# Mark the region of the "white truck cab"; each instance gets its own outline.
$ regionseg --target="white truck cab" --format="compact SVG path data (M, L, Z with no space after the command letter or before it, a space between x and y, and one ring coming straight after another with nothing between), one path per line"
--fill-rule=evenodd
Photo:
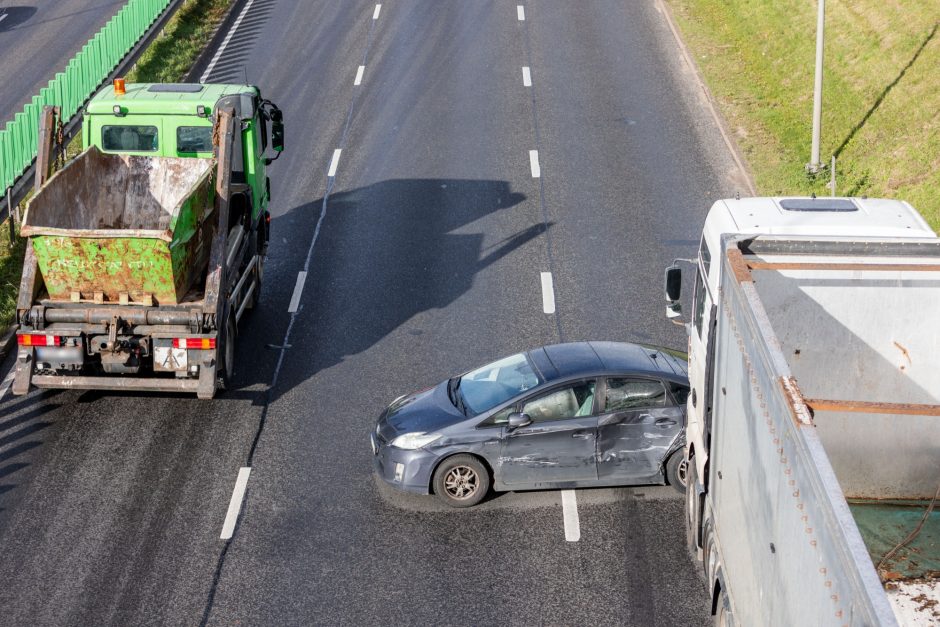
M722 264L710 262L719 255L721 237L727 234L804 236L816 240L830 238L914 238L937 237L919 213L908 203L900 200L833 197L754 197L748 198L719 200L713 204L706 217L698 255L691 316L687 326L689 341L689 375L692 392L689 397L686 455L698 478L706 479L707 447L704 428L711 401L709 378L710 346L714 329L716 299ZM668 299L671 303L666 316L678 316L678 298Z

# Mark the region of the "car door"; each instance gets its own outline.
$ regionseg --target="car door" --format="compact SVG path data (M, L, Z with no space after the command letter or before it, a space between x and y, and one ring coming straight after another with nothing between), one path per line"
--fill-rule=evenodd
M595 462L596 454L596 380L583 380L566 384L529 397L519 404L518 409L532 418L532 424L514 429L504 428L500 444L499 480L506 485L536 484L593 480L597 478Z
M599 480L621 480L625 483L632 483L650 481L660 475L664 457L683 428L682 410L672 400L661 380L647 377L612 377L607 379L603 392L603 409L598 419L597 466Z

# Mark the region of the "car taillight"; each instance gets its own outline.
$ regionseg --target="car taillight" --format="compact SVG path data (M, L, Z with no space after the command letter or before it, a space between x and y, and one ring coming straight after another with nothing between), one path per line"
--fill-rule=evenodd
M17 343L21 346L60 346L63 342L63 338L55 335L37 334L22 334L17 336Z
M196 349L216 349L216 340L213 338L175 338L173 341L173 348Z

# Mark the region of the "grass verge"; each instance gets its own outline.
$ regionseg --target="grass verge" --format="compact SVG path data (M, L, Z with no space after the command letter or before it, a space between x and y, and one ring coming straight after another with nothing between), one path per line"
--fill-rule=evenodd
M169 22L161 35L147 49L126 78L128 82L174 82L182 80L206 45L217 26L224 17L232 0L187 0ZM16 300L22 268L22 262L25 249L25 239L17 237L14 248L9 248L9 223L4 222L0 231L0 334L14 321ZM73 140L68 149L68 157L75 156L80 151L81 137L80 132Z
M919 209L934 229L940 230L940 101L936 70L940 65L939 0L919 2L885 2L881 0L856 0L827 3L821 154L821 161L828 163L832 155L837 156L837 193L906 199ZM803 169L810 159L817 4L810 0L666 0L700 69L754 175L760 195L828 194L828 171L814 180Z

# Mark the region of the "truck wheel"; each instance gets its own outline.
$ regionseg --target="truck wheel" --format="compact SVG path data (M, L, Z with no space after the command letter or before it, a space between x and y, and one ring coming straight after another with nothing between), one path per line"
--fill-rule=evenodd
M260 293L262 284L263 272L263 257L259 259L259 260L252 271L255 287L246 305L246 309L249 310L254 309L257 305L260 299Z
M684 457L684 452L680 450L673 453L668 460L665 467L666 481L680 493L685 493L688 479L687 472L687 466Z
M714 623L715 627L733 627L735 623L728 596L725 590L721 588L716 610Z
M686 512L686 521L687 543L694 556L699 560L699 545L697 511L697 497L695 487L697 472L694 458L687 461Z
M219 386L222 390L228 388L234 374L235 350L235 341L236 329L235 325L234 314L230 314L226 323L224 339L222 345L221 366L221 371L219 375Z
M447 506L459 508L472 506L480 502L489 490L490 482L489 474L485 466L475 457L471 455L462 454L450 457L440 464L434 474L433 483L434 492Z

